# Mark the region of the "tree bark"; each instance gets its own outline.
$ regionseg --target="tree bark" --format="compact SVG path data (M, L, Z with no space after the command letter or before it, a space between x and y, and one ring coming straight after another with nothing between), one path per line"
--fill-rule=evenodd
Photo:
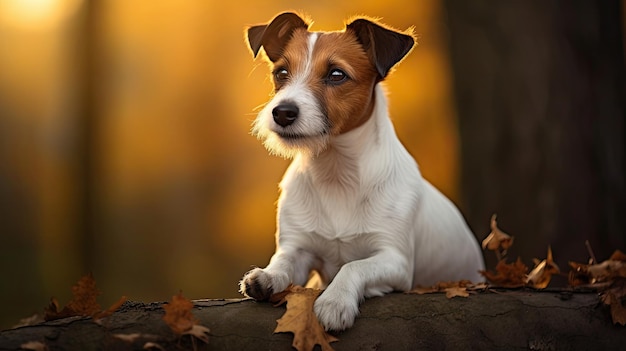
M339 341L330 345L337 350L376 350L507 349L561 350L622 349L626 343L626 327L612 324L609 309L600 304L596 293L542 292L523 290L507 290L474 294L467 298L456 297L448 300L443 294L414 295L402 294L390 294L383 297L368 299L361 306L361 312L353 328L338 334ZM19 350L22 344L32 341L44 342L50 350L141 350L147 341L155 342L167 350L193 349L191 336L176 338L163 321L162 303L127 302L115 313L98 324L88 318L69 318L0 332L0 350ZM201 350L291 350L292 334L272 334L277 321L285 311L285 307L274 307L269 303L259 303L249 300L195 300L193 312L200 324L211 329L208 344L195 339L195 348ZM149 335L131 343L118 339L112 335L138 333Z

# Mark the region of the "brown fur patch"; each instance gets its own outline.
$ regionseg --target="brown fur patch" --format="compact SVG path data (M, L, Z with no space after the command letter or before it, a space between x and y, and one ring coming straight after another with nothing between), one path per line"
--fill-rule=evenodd
M328 32L320 33L314 45L308 72L304 72L309 54L308 42L310 33L302 28L293 32L292 38L284 49L283 54L273 65L273 73L282 68L288 69L291 79L305 79L307 85L321 105L331 127L330 131L332 135L336 135L347 132L363 124L371 116L374 105L374 87L377 81L377 71L352 32ZM348 78L339 83L329 82L329 75L335 68L347 73ZM280 90L284 84L289 84L290 80L282 81L274 79L275 91Z

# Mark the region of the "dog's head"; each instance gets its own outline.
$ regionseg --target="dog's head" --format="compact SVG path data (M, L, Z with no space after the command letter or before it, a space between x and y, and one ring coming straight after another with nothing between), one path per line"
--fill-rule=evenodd
M315 155L324 150L332 137L349 131L363 124L373 114L375 85L386 77L393 66L401 60L411 49L414 43L413 35L390 29L367 18L356 18L346 25L345 30L337 32L310 32L308 22L293 13L282 13L266 24L249 27L246 32L249 45L254 57L258 55L262 46L270 64L275 93L273 97L258 114L253 126L253 133L263 140L269 151L284 157L292 157L299 152Z

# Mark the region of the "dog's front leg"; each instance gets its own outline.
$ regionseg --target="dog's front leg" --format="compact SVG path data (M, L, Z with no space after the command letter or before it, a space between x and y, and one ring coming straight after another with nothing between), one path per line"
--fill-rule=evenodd
M287 288L290 284L303 285L306 283L315 258L312 254L303 250L294 248L279 248L272 257L268 266L264 268L255 268L245 274L240 283L240 292L245 295L253 298L257 300L267 300L272 294L281 292Z
M379 296L394 290L406 291L410 289L412 273L409 269L409 263L405 256L396 250L386 250L368 258L347 263L341 268L329 286L317 299L314 306L315 312L321 324L328 330L340 331L352 326L359 311L359 303L366 297Z

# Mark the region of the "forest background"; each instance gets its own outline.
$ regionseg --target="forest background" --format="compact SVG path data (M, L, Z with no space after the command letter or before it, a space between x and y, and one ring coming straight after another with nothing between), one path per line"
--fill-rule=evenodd
M521 256L529 265L533 257L543 257L550 244L556 260L564 269L569 259L583 262L589 257L584 242L588 239L600 261L626 245L624 222L624 1L583 2L445 1L248 1L0 0L0 300L0 328L9 327L22 317L41 311L53 295L63 303L70 298L70 286L84 273L93 272L106 304L124 295L140 301L164 301L181 289L188 298L238 298L237 282L252 265L265 266L274 249L276 186L289 162L272 156L248 133L257 108L267 100L272 87L264 61L253 61L243 37L244 26L266 22L283 10L298 10L314 19L312 30L340 30L348 17L365 14L401 30L414 26L419 44L386 81L392 117L401 140L417 160L424 175L461 208L479 241L489 233L489 217L497 212L500 228L517 237L513 257Z

